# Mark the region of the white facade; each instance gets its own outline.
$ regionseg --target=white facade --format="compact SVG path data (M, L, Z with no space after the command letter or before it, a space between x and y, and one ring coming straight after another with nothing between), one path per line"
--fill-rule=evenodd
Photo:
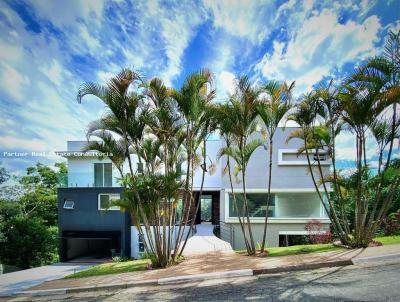
M301 145L301 141L296 139L286 142L286 138L293 128L279 128L276 133L274 139L272 174L272 186L271 191L274 195L274 204L270 207L271 213L269 221L273 235L266 239L268 244L274 246L279 245L279 234L299 234L304 232L304 225L311 219L318 219L328 227L329 220L315 190L310 174L305 154L297 155L297 150ZM237 244L234 248L242 247L238 225L238 219L235 215L230 202L231 186L226 168L226 158L224 157L218 160L218 153L224 145L223 140L207 140L207 157L206 161L208 171L205 176L203 189L204 195L208 192L219 192L219 220L228 224L236 230ZM247 192L250 196L251 214L251 221L254 225L256 237L261 236L265 212L265 198L267 192L268 170L268 152L260 146L254 153L248 165L246 181ZM68 187L95 187L94 174L94 164L99 163L112 163L108 158L100 159L94 156L76 156L70 153L67 157L68 161ZM68 142L68 152L80 151L86 142ZM199 167L194 176L194 190L198 191L201 185L202 171ZM238 179L233 180L233 190L238 196L242 191L241 175ZM118 179L120 176L118 170L113 166L112 171L112 187L119 187ZM330 165L329 159L325 159L322 164L324 174L329 173ZM137 157L132 157L134 169L137 170ZM123 169L127 171L129 165L125 164ZM232 173L234 164L231 159ZM184 164L181 170L185 171Z

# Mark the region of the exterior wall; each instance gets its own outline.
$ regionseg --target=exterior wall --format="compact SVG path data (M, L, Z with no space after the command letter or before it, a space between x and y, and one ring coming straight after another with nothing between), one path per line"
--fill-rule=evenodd
M58 188L58 215L59 233L61 238L63 231L121 231L121 248L124 254L125 255L129 255L130 243L130 218L128 213L124 213L118 210L110 210L106 211L102 210L98 210L98 193L118 193L122 194L122 188ZM62 209L65 199L73 200L75 204L73 210Z
M94 187L94 163L111 163L111 160L107 158L100 159L96 158L68 158L68 187ZM119 173L117 168L113 164L112 173L112 187L119 187L117 178L120 177Z
M93 231L120 230L123 249L129 256L130 242L131 237L130 230L129 215L116 211L109 211L105 212L97 210L97 195L102 192L107 193L122 192L116 179L119 175L118 170L113 166L113 188L93 188L94 182L94 163L102 162L107 163L112 162L107 158L100 159L96 157L68 156L68 184L71 188L58 190L60 233L64 230ZM274 137L272 173L272 192L316 192L304 156L297 157L293 152L301 146L302 140L294 139L286 144L286 138L295 128L278 128ZM216 167L205 174L203 191L220 191L220 205L214 209L219 212L220 219L233 227L235 236L234 243L237 249L244 247L240 229L237 219L230 219L227 194L231 191L228 174L223 174L223 170L226 165L226 156L217 161L217 154L224 145L223 140L207 140L207 167L211 164ZM260 146L253 154L248 166L246 180L248 192L266 192L268 177L268 152ZM311 217L282 219L270 218L267 240L269 246L279 246L279 231L293 231L297 232L304 231L304 225ZM260 241L263 227L263 219L251 219L257 242ZM74 142L68 142L68 151L81 151L86 142L82 141ZM202 171L200 167L195 171L194 180L194 190L198 191L201 185ZM62 207L65 198L75 200L75 210L64 210ZM233 182L234 190L239 193L242 189L241 179ZM328 227L330 221L321 214L318 218ZM329 162L325 162L323 169L324 174L329 172ZM133 168L137 170L137 158L132 155ZM127 162L124 166L124 171L129 171ZM315 209L315 214L321 213L320 209ZM260 133L254 136L260 138ZM290 213L290 206L286 212ZM182 169L186 171L183 164Z
M67 141L67 149L68 155L66 155L68 162L68 187L94 187L94 163L112 163L108 157L99 158L99 157L83 155L81 151L87 143L86 141ZM112 169L112 187L120 187L117 179L121 176L118 170L113 164ZM131 157L133 164L133 168L136 172L138 160L136 155L132 155ZM123 167L124 172L129 172L128 162L126 162Z
M294 234L304 232L305 223L293 223L269 223L268 225L266 241L268 247L279 247L279 237L280 233L287 232ZM232 246L234 250L241 250L246 248L244 242L242 233L240 227L239 223L230 224L234 231L234 238ZM262 242L262 238L264 225L262 223L258 224L254 223L252 226L252 230L255 242L260 243ZM324 229L329 229L329 223L323 223ZM226 241L229 241L229 238L221 238Z
M292 165L279 165L279 150L286 149L291 149L296 150L302 145L302 141L299 139L294 139L287 143L286 140L289 134L297 128L290 128L288 127L284 129L282 128L278 128L274 136L272 172L272 188L277 189L284 189L288 188L293 189L303 189L310 188L315 189L309 172L309 171L306 161L302 166L295 163ZM246 188L253 189L267 188L268 178L268 172L269 164L268 159L269 153L263 147L259 147L253 154L249 162L246 173ZM228 174L222 176L222 187L226 189L230 188L230 183ZM241 177L240 175L238 181L233 181L234 188L242 188ZM329 173L329 164L322 168L324 173ZM223 157L220 164L223 168L226 164L226 157ZM231 161L231 168L233 172L233 165ZM255 138L260 138L260 135L256 135Z
M222 169L217 159L218 157L218 153L223 146L222 140L208 140L206 143L206 150L207 156L206 163L209 171L205 173L204 183L203 190L220 190L222 183L221 181ZM195 170L193 181L194 183L194 187L197 191L200 188L202 179L202 170L200 167ZM181 168L185 171L185 165ZM216 169L211 169L210 166L211 165Z
M140 251L139 234L138 230L135 226L131 226L131 236L130 243L131 249L130 247L131 254L129 255L133 258L137 258L135 259L141 258L141 256L144 251ZM179 228L177 227L171 231L171 249L175 249L175 245L179 230ZM182 228L181 233L183 232L183 238L187 238L186 237L190 229L189 225L183 230ZM147 234L144 226L142 226L142 230L143 234ZM149 237L145 237L147 244L149 241ZM169 234L169 228L167 225L166 230ZM162 235L162 228L160 231ZM152 232L152 234L154 240L154 235ZM192 233L188 236L191 237Z

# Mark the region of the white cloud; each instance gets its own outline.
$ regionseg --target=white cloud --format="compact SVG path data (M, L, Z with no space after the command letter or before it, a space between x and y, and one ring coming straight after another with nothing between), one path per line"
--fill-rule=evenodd
M370 16L361 23L356 22L351 20L344 24L340 23L335 12L331 10L323 10L320 14L314 15L305 21L298 29L291 39L287 42L273 41L273 53L266 53L261 61L256 65L255 70L260 72L265 78L281 80L296 80L297 92L305 92L314 84L330 73L336 68L342 67L344 63L358 60L375 54L374 43L378 41L378 36L381 26L379 19L375 16Z
M214 26L218 28L222 28L231 35L248 39L254 43L259 43L266 38L271 29L268 23L273 19L275 4L271 1L266 2L235 0L224 0L220 1L204 0L203 3L206 8L211 11L213 18Z
M23 151L49 151L49 150L46 145L46 142L42 140L32 139L27 139L19 138L11 136L0 136L0 145L4 147L9 150L12 150L16 152Z
M70 74L59 62L58 60L54 59L49 63L51 64L46 64L39 68L39 69L53 84L58 85L63 85L64 78L67 74L69 76Z
M165 46L164 50L168 61L166 67L162 72L161 76L167 84L171 84L172 80L181 73L182 68L181 64L181 60L185 50L189 44L195 33L195 28L199 25L202 20L202 10L192 5L183 5L183 7L169 7L169 10L161 9L159 5L149 2L154 7L150 7L152 13L157 12L157 19L161 27L159 28Z
M14 62L14 63L21 59L22 53L21 49L19 49L19 48L9 44L2 41L0 41L0 60L4 62L5 61L10 62Z
M235 83L236 79L234 74L228 71L221 71L217 76L216 81L217 97L218 101L225 101L227 96L233 94L235 89Z
M28 77L22 74L18 71L12 67L6 64L1 64L0 67L0 84L3 88L3 89L7 91L9 95L19 100L23 99L25 86L30 84L30 81Z
M53 24L59 28L63 28L75 26L79 20L84 20L86 21L91 20L99 24L101 21L101 17L104 5L104 0L85 0L63 1L55 1L49 0L33 1L31 0L31 4L38 16L45 20L50 20Z

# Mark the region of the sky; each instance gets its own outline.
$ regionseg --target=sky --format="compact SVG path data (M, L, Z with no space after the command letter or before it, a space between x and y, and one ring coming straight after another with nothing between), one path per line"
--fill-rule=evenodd
M287 1L226 1L222 0L184 1L123 1L81 0L57 1L48 0L14 1L0 1L0 162L11 172L18 173L38 161L49 164L63 159L51 153L66 149L66 140L85 140L85 129L89 122L100 117L105 108L95 98L86 98L80 106L76 100L77 88L85 81L103 82L125 67L134 67L146 78L161 77L168 85L178 88L188 74L205 67L213 70L217 92L217 101L223 101L233 90L235 79L246 73L255 84L271 80L296 81L295 96L311 90L318 83L342 79L367 58L380 54L388 30L400 30L400 0L376 1L372 0L352 1L291 0ZM354 161L354 142L350 133L338 137L338 156L344 166ZM367 154L371 161L376 160L376 149L369 143Z

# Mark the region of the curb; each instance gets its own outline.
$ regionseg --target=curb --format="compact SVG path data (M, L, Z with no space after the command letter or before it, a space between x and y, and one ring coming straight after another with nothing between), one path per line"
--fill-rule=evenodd
M53 289L41 290L23 291L11 294L5 295L0 295L0 298L6 298L20 296L26 296L31 297L38 296L61 295L69 294L74 293L88 292L105 290L109 290L124 289L133 287L137 286L154 285L158 285L158 280L153 280L142 281L123 283L108 285L95 286L81 287L65 288Z
M107 290L124 289L137 286L156 285L167 285L198 281L203 281L215 279L250 276L265 274L272 274L295 271L308 270L330 267L339 267L371 262L378 260L397 259L400 257L400 253L390 254L353 259L314 263L310 263L264 269L247 269L218 272L200 274L194 275L180 276L141 281L123 283L108 285L69 288L65 288L42 290L23 291L15 293L3 295L0 294L0 298L3 298L19 296L32 296L65 295L65 294L94 291Z
M353 264L360 264L372 262L381 260L385 261L384 260L395 258L393 259L399 259L400 257L400 253L395 253L393 254L389 254L374 256L359 258L354 259L352 260Z
M278 273L295 271L308 270L330 267L337 267L344 266L353 265L353 262L350 260L338 260L336 261L325 262L315 263L309 263L297 265L293 265L284 267L280 267L265 269L254 269L253 271L254 275L267 274L274 274Z
M253 270L251 269L242 269L244 270L239 270L220 272L207 273L201 274L184 276L180 276L165 278L158 279L158 285L173 284L183 283L187 282L200 281L215 279L226 278L237 277L248 276L252 276L253 274Z

